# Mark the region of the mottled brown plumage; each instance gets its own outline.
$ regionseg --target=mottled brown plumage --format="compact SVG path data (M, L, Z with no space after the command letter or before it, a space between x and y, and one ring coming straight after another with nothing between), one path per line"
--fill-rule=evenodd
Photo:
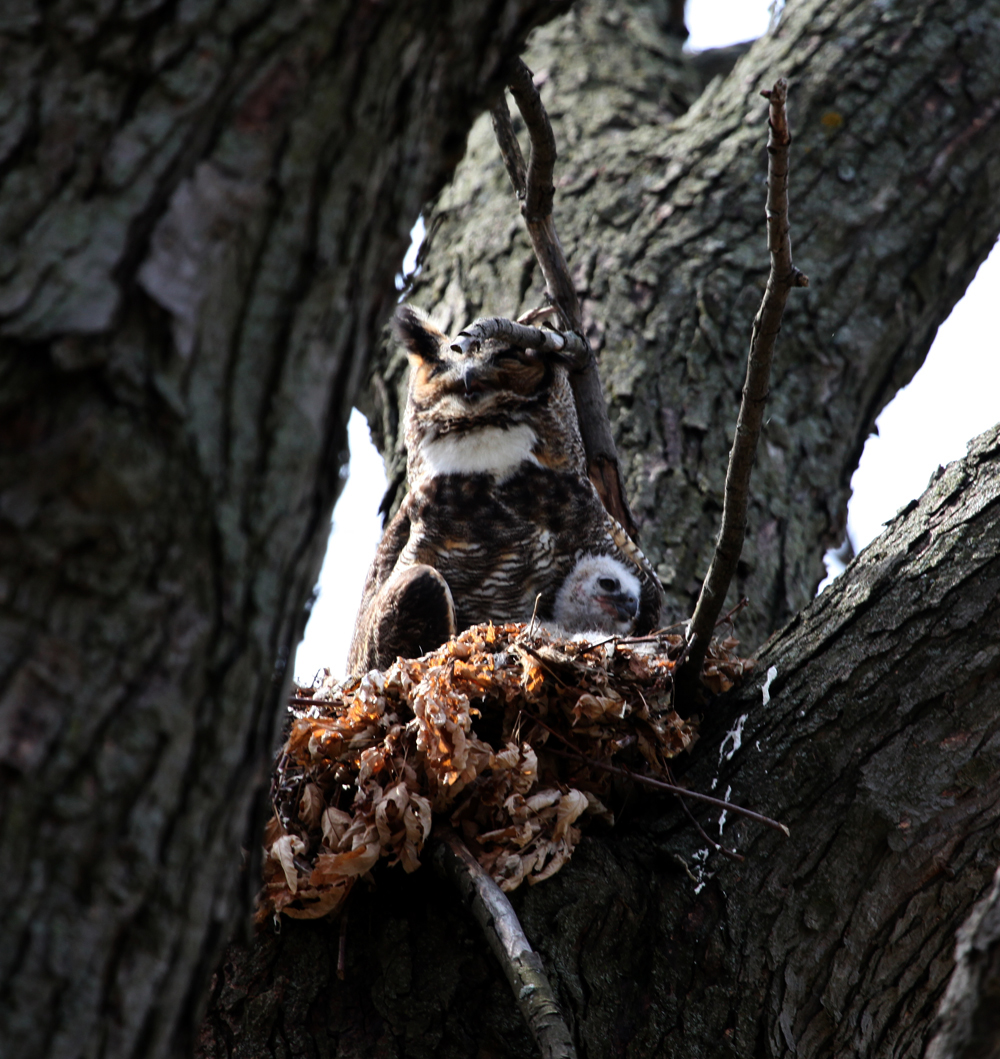
M584 554L612 556L634 571L640 586L636 632L649 631L658 621L662 590L646 559L605 509L588 477L567 371L557 356L516 349L492 341L463 355L451 349L447 338L414 309L404 306L397 315L397 332L412 361L405 425L409 492L383 536L365 586L349 658L349 670L355 674L415 653L415 643L425 651L441 642L449 622L443 592L415 591L416 584L428 590L434 578L412 576L414 566L438 572L452 600L454 626L460 630L478 622L528 621L539 596L538 615L551 619L559 589ZM428 608L429 594L438 600Z

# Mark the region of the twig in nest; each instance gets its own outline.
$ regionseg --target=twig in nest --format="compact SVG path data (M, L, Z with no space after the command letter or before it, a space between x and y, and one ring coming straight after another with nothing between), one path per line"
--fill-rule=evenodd
M788 295L792 288L808 286L808 280L792 263L788 218L788 151L791 140L785 108L787 82L781 77L771 90L761 93L770 100L769 119L767 198L766 210L770 271L762 303L754 320L743 395L725 482L722 522L715 551L694 612L688 637L691 650L677 674L679 685L686 691L694 689L716 621L722 607L739 559L744 538L749 497L749 484L763 418L774 347Z
M528 637L532 635L537 616L538 607L543 593L538 593L536 596L530 621L527 632Z
M738 853L727 848L709 836L695 817L682 797L678 800L685 814L704 840L712 847L722 855L728 859L741 863L745 861L745 857Z
M521 708L520 715L543 728L569 748L568 752L558 750L548 745L545 751L566 758L574 758L592 767L630 778L641 784L667 790L680 796L711 804L762 823L790 838L790 831L786 826L772 819L724 800L705 795L674 784L637 773L629 769L611 765L584 755L571 742L540 719ZM706 835L709 842L713 841Z
M341 915L338 949L337 976L338 980L344 981L346 977L346 955L348 911L346 906Z
M561 751L546 746L546 752L563 757L576 759L596 768L629 778L642 785L665 790L685 798L698 801L718 807L758 822L789 837L791 833L786 826L775 820L732 803L635 772L629 769L611 765L585 756L576 752ZM527 715L532 721L536 719Z
M439 825L434 831L433 861L438 870L454 884L482 929L492 950L500 962L518 1005L544 1059L576 1059L576 1051L567 1025L561 1014L553 991L538 956L533 950L507 897L473 856L455 831Z
M530 655L538 664L542 668L564 689L570 687L555 671L546 661L543 656L536 651L526 643L519 640L515 641L515 646L520 650Z
M594 354L585 340L581 305L553 222L553 172L557 155L554 133L528 67L519 58L512 66L509 87L527 127L531 142L530 160L526 169L503 94L492 112L493 126L504 162L519 201L533 249L545 281L547 294L562 318L562 327L582 337L588 351L579 368L569 374L587 460L588 474L606 508L634 541L638 540L637 528L624 492L620 468Z

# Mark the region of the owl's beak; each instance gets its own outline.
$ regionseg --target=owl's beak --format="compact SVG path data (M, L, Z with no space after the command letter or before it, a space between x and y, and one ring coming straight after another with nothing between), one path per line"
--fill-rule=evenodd
M486 392L491 388L480 376L476 366L471 363L467 363L463 367L460 377L464 388L465 395L474 398Z
M639 608L639 599L630 592L623 590L616 593L612 593L598 597L599 601L609 613L614 613L620 621L631 621L637 616Z

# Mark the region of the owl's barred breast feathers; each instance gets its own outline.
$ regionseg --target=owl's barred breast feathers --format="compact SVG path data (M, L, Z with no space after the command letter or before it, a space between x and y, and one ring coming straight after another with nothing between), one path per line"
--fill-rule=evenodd
M618 619L622 630L630 623L638 633L651 630L658 621L662 590L646 559L606 510L589 478L567 368L558 355L514 348L492 339L463 352L413 307L404 306L397 313L396 332L412 361L404 429L409 493L382 538L366 584L349 657L351 674L388 666L398 654L412 653L440 629L463 628L482 621L528 621L539 596L538 613L544 619L554 617L558 592L585 557L604 556L621 565L622 580L636 579L638 602L634 622Z

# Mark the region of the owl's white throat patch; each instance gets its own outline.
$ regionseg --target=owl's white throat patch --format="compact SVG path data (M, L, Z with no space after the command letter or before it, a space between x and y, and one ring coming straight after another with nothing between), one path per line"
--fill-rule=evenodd
M512 475L525 460L537 464L532 452L537 440L534 430L525 423L507 428L488 426L459 434L453 433L420 442L420 450L430 477L454 474L492 473L501 480Z

